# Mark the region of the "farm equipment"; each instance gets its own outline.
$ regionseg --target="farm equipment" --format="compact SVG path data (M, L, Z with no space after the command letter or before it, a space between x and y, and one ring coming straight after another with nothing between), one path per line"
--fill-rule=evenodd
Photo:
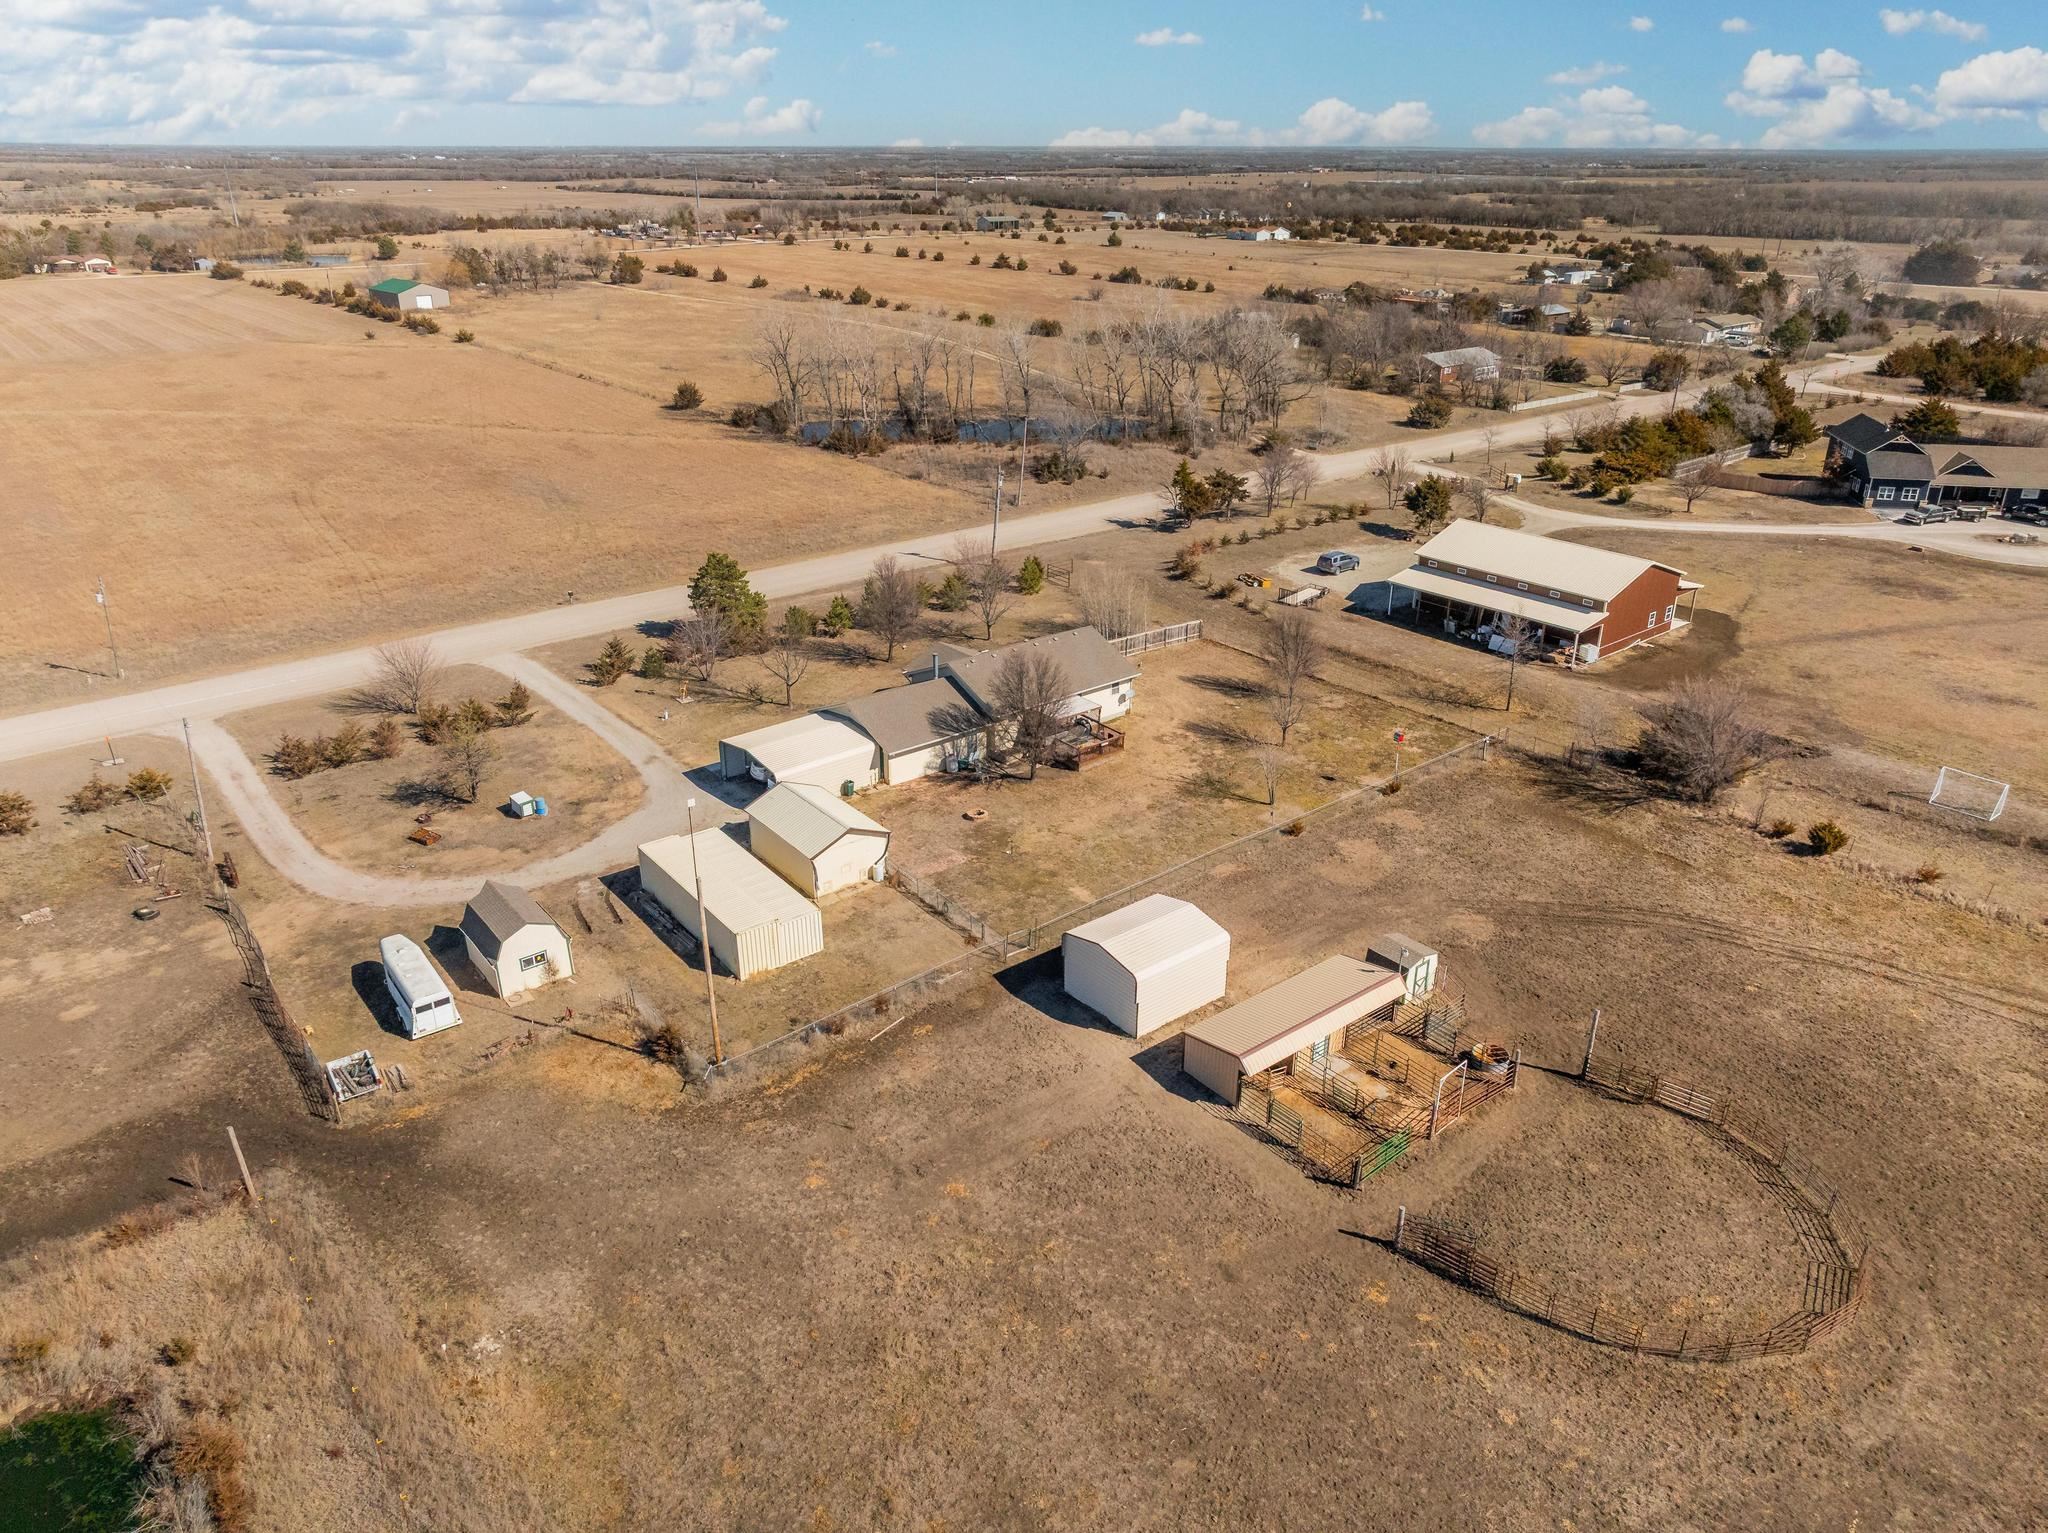
M1290 590L1278 598L1278 603L1283 606L1306 608L1316 605L1326 594L1326 588L1319 585L1313 585Z
M1235 577L1238 583L1251 588L1270 588L1274 583L1272 577L1252 572L1242 572Z

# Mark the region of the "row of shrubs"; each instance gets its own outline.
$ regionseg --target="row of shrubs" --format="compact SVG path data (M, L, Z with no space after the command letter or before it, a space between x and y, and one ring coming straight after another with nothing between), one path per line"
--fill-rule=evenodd
M439 334L442 327L431 315L417 311L403 313L376 303L366 292L359 292L350 281L338 290L331 287L313 288L299 279L289 278L279 283L259 278L252 282L251 286L275 290L282 296L295 297L321 305L333 306L358 316L401 325L409 331L420 334ZM455 335L456 342L467 343L475 340L472 332L462 328Z
M1318 509L1313 515L1290 518L1283 514L1256 526L1240 529L1234 536L1228 533L1192 539L1177 550L1168 567L1169 577L1182 580L1194 579L1201 574L1200 561L1204 556L1226 547L1247 545L1256 539L1260 540L1287 532L1342 522L1363 514L1363 506L1355 506L1339 510Z
M284 731L269 756L278 775L294 780L366 760L389 760L403 750L404 736L397 719L387 716L370 728L350 720L330 735L302 737ZM455 704L423 703L413 721L420 740L429 746L442 744L456 737L523 725L534 717L533 697L524 683L516 681L505 696L492 703L473 696Z

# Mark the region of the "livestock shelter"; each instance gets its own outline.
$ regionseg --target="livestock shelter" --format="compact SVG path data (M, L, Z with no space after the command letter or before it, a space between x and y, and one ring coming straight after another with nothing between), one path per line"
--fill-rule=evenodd
M814 899L835 891L883 878L891 833L841 796L807 783L780 783L750 807L750 848L754 856L771 868L799 892Z
M1439 957L1438 951L1399 933L1389 933L1373 939L1366 952L1369 960L1402 976L1407 1000L1419 1001L1435 988Z
M766 784L805 783L836 792L850 781L857 790L875 784L881 766L875 741L842 720L814 713L783 721L719 741L721 773L727 778L747 776Z
M820 911L717 827L688 835L671 835L638 847L641 887L730 972L741 981L817 954L824 948ZM698 895L701 885L703 918L700 928Z
M554 980L574 974L570 939L526 890L500 881L488 879L466 906L459 926L470 961L501 998L509 999Z
M1418 548L1412 567L1389 578L1388 613L1407 605L1416 622L1440 621L1446 634L1497 640L1507 618L1525 621L1535 651L1556 650L1568 665L1587 664L1612 653L1688 627L1700 584L1685 579L1682 571L1658 562L1459 518ZM1683 616L1678 608L1681 595L1692 598Z
M1062 941L1065 991L1129 1035L1137 1038L1222 997L1226 988L1230 938L1227 931L1192 903L1157 893L1068 931Z
M373 302L384 308L407 312L423 311L449 308L449 294L446 289L410 279L390 278L371 285L367 290Z
M1235 1107L1243 1081L1303 1054L1326 1066L1341 1051L1347 1029L1363 1021L1387 1021L1408 993L1402 974L1371 962L1339 954L1191 1026L1183 1037L1183 1071Z

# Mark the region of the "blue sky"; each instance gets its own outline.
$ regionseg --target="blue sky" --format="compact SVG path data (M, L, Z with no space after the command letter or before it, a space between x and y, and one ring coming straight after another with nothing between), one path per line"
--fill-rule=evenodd
M1500 0L1306 0L1268 5L1177 0L1139 6L1042 0L1023 5L825 4L770 0L0 0L0 139L161 143L437 145L746 144L1457 146L1623 148L1994 147L2048 150L2048 10L2037 0L1958 1L1960 10L1783 0L1677 5L1588 3L1537 11Z

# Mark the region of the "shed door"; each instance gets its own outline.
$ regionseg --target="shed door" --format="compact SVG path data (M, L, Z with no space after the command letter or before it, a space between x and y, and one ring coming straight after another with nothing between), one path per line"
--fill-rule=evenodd
M1327 1068L1330 1050L1330 1039L1328 1034L1316 1040L1311 1046L1310 1055L1312 1062L1319 1067Z

